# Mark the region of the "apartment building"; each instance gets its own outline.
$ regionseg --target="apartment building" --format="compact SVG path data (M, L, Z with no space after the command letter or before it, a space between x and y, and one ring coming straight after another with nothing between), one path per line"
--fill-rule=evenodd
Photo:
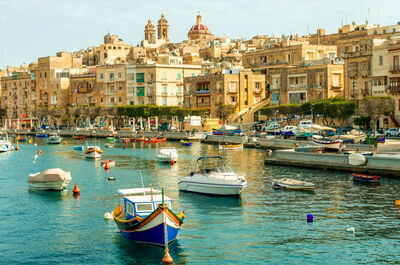
M183 64L182 57L167 55L159 55L156 62L149 62L145 64L130 64L126 65L127 81L127 103L133 105L153 104L163 106L183 106L184 96L183 86L184 78L190 76L198 76L201 72L201 65L193 65Z
M244 69L240 70L225 70L219 73L214 74L189 77L185 78L185 107L197 110L206 110L211 117L216 117L216 108L221 105L231 105L235 107L235 113L238 113L243 110L250 107L255 104L260 102L266 97L265 88L265 75L255 73L248 69Z
M91 72L80 74L70 75L70 96L69 101L71 106L94 106L98 104L95 99L96 97L96 68L91 68Z
M389 82L388 80L389 86L389 95L395 99L395 113L390 118L389 127L400 127L400 64L399 60L400 56L400 35L392 37L389 42L388 47L388 55L387 60L388 58L389 72L388 76Z
M127 95L126 91L127 87L126 76L126 64L115 64L113 65L100 65L96 67L96 91L93 96L94 103L98 106L104 106L127 105Z
M306 61L306 66L298 66L277 68L271 70L268 82L270 84L269 91L272 98L272 105L287 104L301 104L307 101L312 101L323 100L328 98L344 96L344 77L343 60L335 59L321 59L323 60Z

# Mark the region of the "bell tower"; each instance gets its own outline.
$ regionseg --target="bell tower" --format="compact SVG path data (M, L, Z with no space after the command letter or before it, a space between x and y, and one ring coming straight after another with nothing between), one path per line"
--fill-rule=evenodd
M145 35L145 40L146 40L150 43L155 43L155 28L153 24L152 24L150 19L149 19L144 31Z
M168 34L169 28L168 22L166 19L163 13L162 13L161 17L158 22L157 28L158 34L158 39L164 39L166 43L169 43L169 32Z

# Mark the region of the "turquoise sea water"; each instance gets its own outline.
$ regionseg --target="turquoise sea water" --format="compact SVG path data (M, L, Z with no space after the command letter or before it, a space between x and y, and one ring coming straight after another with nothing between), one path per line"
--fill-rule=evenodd
M68 139L68 145L42 145L39 139L35 139L39 145L19 144L20 150L9 153L0 153L0 249L0 263L5 264L160 264L165 251L159 247L132 243L120 235L114 222L104 220L104 213L110 212L120 204L120 198L115 190L123 188L142 187L138 171L143 171L143 178L146 186L151 184L156 188L165 188L166 194L174 200L173 205L175 213L186 211L186 219L175 243L170 246L170 252L176 264L375 264L400 264L400 209L395 206L395 200L400 200L400 180L384 178L379 186L357 185L350 181L350 175L346 173L271 166L265 166L263 162L265 156L263 150L251 149L226 151L223 155L225 162L237 172L245 175L249 184L241 198L215 197L179 192L177 182L191 171L198 155L217 155L217 146L194 143L192 147L183 147L177 142L166 143L178 149L179 160L174 166L159 164L155 160L158 144L136 144L136 148L130 145L123 151L122 145L113 149L105 148L103 139L101 144L104 151L102 159L113 159L118 164L107 173L97 162L84 159L80 152L72 150L74 145L79 145L79 141ZM28 174L55 167L71 172L72 180L66 192L49 192L29 191L27 182ZM314 182L317 188L314 193L280 190L273 190L270 179L287 177ZM80 197L74 198L71 193L74 183L78 184L81 191ZM43 152L35 164L31 162L39 147ZM305 217L310 213L314 215L314 223L308 224ZM353 226L356 230L354 235L344 230ZM114 176L116 181L107 181L108 176Z

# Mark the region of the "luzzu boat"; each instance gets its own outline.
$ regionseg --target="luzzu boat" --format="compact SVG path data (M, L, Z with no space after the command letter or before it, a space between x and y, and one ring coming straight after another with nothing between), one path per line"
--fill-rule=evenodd
M305 190L309 191L314 190L315 185L313 183L302 181L296 180L294 179L284 178L282 179L273 179L272 182L272 186L275 188L279 188L297 190Z
M47 138L45 138L44 142L47 144L60 144L63 138L61 136L54 134Z
M73 139L80 140L84 140L85 138L85 136L73 136Z
M243 149L243 143L239 144L235 144L225 145L221 145L219 146L219 150L230 150Z
M118 228L122 234L133 241L158 245L163 246L176 240L178 233L185 218L184 212L177 216L172 210L171 203L171 199L159 191L151 188L138 188L117 190L119 194L123 195L123 204L116 208L113 212L113 218Z
M380 177L378 176L373 175L361 174L353 173L353 179L354 181L367 182L375 183L380 181Z
M326 138L314 136L313 135L312 140L315 144L323 145L325 148L325 150L328 149L337 151L341 149L343 145L343 141L339 139L334 140L329 138Z
M103 149L102 151L99 146L86 146L84 153L85 153L85 157L88 158L93 159L97 159L101 158L101 154L103 153Z
M153 137L155 138L151 138L144 141L146 143L153 143L166 142L166 138L161 138Z
M180 141L182 146L192 146L192 143L188 141L182 140Z

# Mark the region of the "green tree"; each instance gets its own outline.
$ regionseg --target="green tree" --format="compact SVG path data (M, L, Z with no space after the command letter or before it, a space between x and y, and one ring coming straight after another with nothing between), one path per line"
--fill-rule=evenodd
M296 114L300 113L300 105L296 104L282 104L284 105L279 105L277 108L279 114L285 116L287 121L288 125L290 125L294 115L298 115Z
M348 120L349 118L355 114L356 106L355 102L353 102L342 99L341 101L333 101L328 104L328 112L330 117L339 121L340 130L340 134L341 133L345 124Z
M353 121L355 125L359 126L362 130L366 131L366 130L370 129L371 119L371 117L369 116L361 116L354 118Z

